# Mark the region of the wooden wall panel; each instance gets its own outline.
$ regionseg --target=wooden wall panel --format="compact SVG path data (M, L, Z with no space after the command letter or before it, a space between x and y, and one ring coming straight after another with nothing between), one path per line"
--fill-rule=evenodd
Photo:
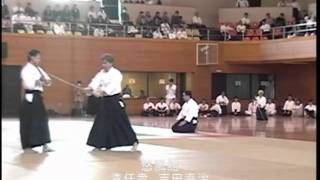
M311 65L302 65L260 64L229 64L225 57L233 58L240 57L239 59L250 60L255 59L258 54L253 58L241 50L246 49L247 45L255 42L239 42L221 43L219 52L222 52L220 61L218 65L206 66L196 66L195 62L196 56L196 43L199 41L180 41L141 39L111 38L77 37L45 36L39 35L23 35L2 33L3 40L8 42L9 55L7 59L2 60L2 64L13 65L24 65L26 62L26 54L32 48L38 48L42 53L42 66L48 71L66 80L74 83L78 80L82 80L84 85L87 85L93 76L99 71L101 67L99 58L102 53L107 52L112 53L116 60L116 65L121 71L140 72L183 72L192 73L192 90L195 98L199 100L207 97L209 101L211 94L211 73L217 72L230 73L272 73L277 75L276 91L280 98L296 85L291 79L294 74L301 76L298 82L302 84L291 94L296 94L303 99L315 98L315 67ZM47 88L44 94L47 107L55 110L61 113L70 113L73 105L73 88L55 80L52 87ZM128 103L128 113L139 113L143 100L126 100ZM314 39L305 40L307 44L312 44ZM260 52L260 59L268 54ZM291 67L287 72L283 69L287 67ZM309 90L303 92L302 89L309 88ZM296 40L292 40L292 44L296 44ZM273 43L270 41L263 41L267 43ZM253 50L247 50L251 52L256 52ZM249 46L253 48L256 46Z

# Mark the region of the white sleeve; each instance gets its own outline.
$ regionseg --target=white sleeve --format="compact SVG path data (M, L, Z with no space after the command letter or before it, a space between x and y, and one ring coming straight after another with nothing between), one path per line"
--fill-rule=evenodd
M118 72L113 75L115 76L113 76L111 81L107 82L107 85L105 86L103 86L103 90L105 93L109 95L114 95L112 94L118 93L119 87L120 89L120 93L121 91L121 85L122 77L121 73Z
M47 73L41 68L39 66L39 69L44 77L45 77L46 80L51 80L51 79Z
M92 88L94 91L97 90L100 84L101 75L100 72L96 74L94 78L93 78L88 86Z
M198 110L199 112L198 105L196 104L192 104L192 106L188 107L188 112L186 114L185 121L191 122L194 117L198 117Z
M229 101L227 97L225 96L226 101L225 102L226 105L230 104L229 103Z

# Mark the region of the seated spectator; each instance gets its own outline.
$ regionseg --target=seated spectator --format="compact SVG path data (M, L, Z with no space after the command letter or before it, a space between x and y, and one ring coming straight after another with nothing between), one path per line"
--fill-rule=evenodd
M274 102L273 103L272 99L268 99L268 101L266 105L266 111L267 115L272 116L276 114L276 106Z
M238 33L239 34L245 34L246 30L246 26L241 22L243 21L239 21L239 23L236 28L236 30Z
M177 32L176 33L176 38L180 40L181 39L187 39L188 37L186 30L183 28L178 28Z
M142 116L153 116L155 113L155 108L154 104L150 101L150 98L147 98L145 104L144 102L143 107Z
M233 30L234 32L234 27L233 29L230 25L226 24L222 24L220 27L220 32L224 34L226 40L232 39L231 38L231 34L230 34Z
M130 16L127 11L127 9L125 6L122 10L121 14L121 18L124 25L133 25L132 21L131 23L130 20Z
M162 5L162 4L161 0L157 0L157 5Z
M6 4L2 4L2 9L1 7L2 11L2 19L10 19L10 13L7 5Z
M297 117L302 117L303 115L303 105L297 98L294 102L294 104L292 110L292 116Z
M207 116L209 112L209 105L204 98L199 105L199 113L200 117L207 117Z
M15 14L19 14L17 13L24 14L25 12L25 10L21 3L21 2L18 1L16 7L15 5L12 9L12 13Z
M168 23L169 25L170 21L170 17L169 19L168 14L165 10L165 12L163 12L162 21L162 23Z
M167 116L169 112L169 108L167 104L166 105L165 100L164 98L160 98L160 102L157 103L155 107L156 115L162 117Z
M45 32L46 31L44 27L43 26L41 17L37 14L39 13L36 13L34 17L32 18L34 23L33 26L33 28L32 28L34 32L41 31Z
M163 38L162 34L160 30L160 28L157 28L153 33L153 39L162 39Z
M65 25L62 23L54 23L53 26L53 30L54 34L59 35L64 35L65 33Z
M146 98L145 91L144 90L140 90L140 94L139 94L138 98L142 98L142 99Z
M291 116L292 114L293 108L295 104L291 95L289 95L286 101L285 102L285 103L282 109L282 113L280 113L284 116Z
M172 28L174 29L171 29L169 35L169 39L176 39L177 37L177 33L176 35L177 31L176 33L176 28Z
M55 15L53 10L52 10L50 5L48 5L43 12L43 20L46 21L55 21Z
M155 16L153 18L153 25L156 26L160 26L160 25L162 21L162 17L161 19L160 13L158 10L155 14Z
M213 100L211 106L209 110L210 111L210 115L213 117L221 116L222 114L222 110L220 105L216 103L217 102Z
M136 25L139 26L143 26L147 23L146 22L145 16L143 11L140 11L140 12L136 20Z
M54 21L61 21L62 10L60 9L60 5L58 4L56 4L54 9L53 12L54 17Z
M316 105L314 105L312 100L309 100L308 103L307 107L306 105L304 109L305 115L306 117L315 118L316 118Z
M30 2L28 2L25 8L25 15L28 16L32 17L35 16L36 12L37 11L34 11Z
M192 24L198 27L200 27L202 24L202 20L200 16L199 17L199 12L195 12L195 13L192 19Z
M179 11L175 11L174 15L172 15L171 19L171 23L173 27L181 27L184 22L183 21L182 16L180 16Z
M248 109L244 112L246 114L244 115L251 116L256 114L257 104L256 100L254 97L248 105Z
M94 27L93 36L96 37L104 37L105 36L105 32L103 28L98 27ZM122 98L123 97L124 98L128 98L132 97L128 94L123 94Z
M71 17L73 22L78 21L79 21L80 17L80 11L77 6L78 5L74 4L73 5L71 9Z
M71 22L72 17L71 15L71 11L68 5L65 5L61 13L61 18L59 19L63 22Z
M104 8L101 7L97 13L97 17L96 22L99 23L103 23L101 24L108 23L108 21L109 21L106 13L105 12Z
M169 37L170 29L170 24L169 26L168 22L163 22L160 27L161 27L161 31L162 31L165 38L169 38L168 35Z
M181 105L178 103L177 103L176 99L173 99L169 104L169 112L170 110L169 114L170 116L174 116L178 115L178 114L181 109Z
M271 28L270 23L269 25L266 21L262 21L262 25L260 26L260 30L261 29L263 34L270 34L271 32Z
M90 23L95 23L97 20L97 13L94 7L95 6L90 6L89 9L87 16L89 24Z
M287 7L288 5L289 4L285 1L287 0L279 0L277 4L277 7Z
M277 27L282 26L286 26L286 21L284 13L280 13L280 16L276 18L275 22L275 26Z
M236 0L236 7L244 8L245 7L249 7L249 3L248 0Z
M268 24L272 27L274 26L274 20L271 16L270 13L267 13L265 18L260 21L260 27L263 23L263 21Z
M148 10L145 15L146 25L150 25L148 26L152 25L152 21L153 21L151 14Z
M130 98L131 96L132 98L132 91L129 85L127 84L126 84L122 91L123 98L125 96Z
M26 34L27 30L24 24L27 18L23 13L20 12L22 11L17 11L11 18L11 20L13 27L14 32L17 33L18 31L19 30L23 30Z
M222 92L216 97L216 103L219 104L222 110L222 115L226 115L228 114L227 105L229 104L229 100L224 91L220 91Z
M247 25L247 29L250 25L250 21L251 22L249 18L249 14L246 12L245 11L243 18L242 16L241 21L246 27Z
M233 102L231 104L232 115L239 116L241 113L241 104L238 99L238 97L235 97Z

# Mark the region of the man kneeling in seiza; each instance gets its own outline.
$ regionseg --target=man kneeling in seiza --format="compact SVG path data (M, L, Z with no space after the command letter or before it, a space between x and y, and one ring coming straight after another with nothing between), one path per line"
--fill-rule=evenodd
M172 126L172 131L178 133L194 133L197 127L198 123L198 117L199 107L197 103L192 98L192 92L190 91L185 91L183 94L183 98L185 102L177 118L175 119L179 120Z

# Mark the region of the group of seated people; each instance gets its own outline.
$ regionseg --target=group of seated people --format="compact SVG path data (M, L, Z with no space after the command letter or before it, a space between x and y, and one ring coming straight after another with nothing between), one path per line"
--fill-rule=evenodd
M160 101L154 105L155 104L151 102L150 98L147 98L146 102L143 105L143 110L141 115L144 116L157 116L161 117L172 116L177 116L181 109L181 106L175 99L173 100L168 104L166 102L164 98L160 98Z
M141 4L145 4L145 1L143 0L123 0L123 3L128 3ZM157 0L156 4L158 5L162 5L162 1L161 0ZM152 4L154 3L152 1L154 0L146 0L149 4L153 3Z

